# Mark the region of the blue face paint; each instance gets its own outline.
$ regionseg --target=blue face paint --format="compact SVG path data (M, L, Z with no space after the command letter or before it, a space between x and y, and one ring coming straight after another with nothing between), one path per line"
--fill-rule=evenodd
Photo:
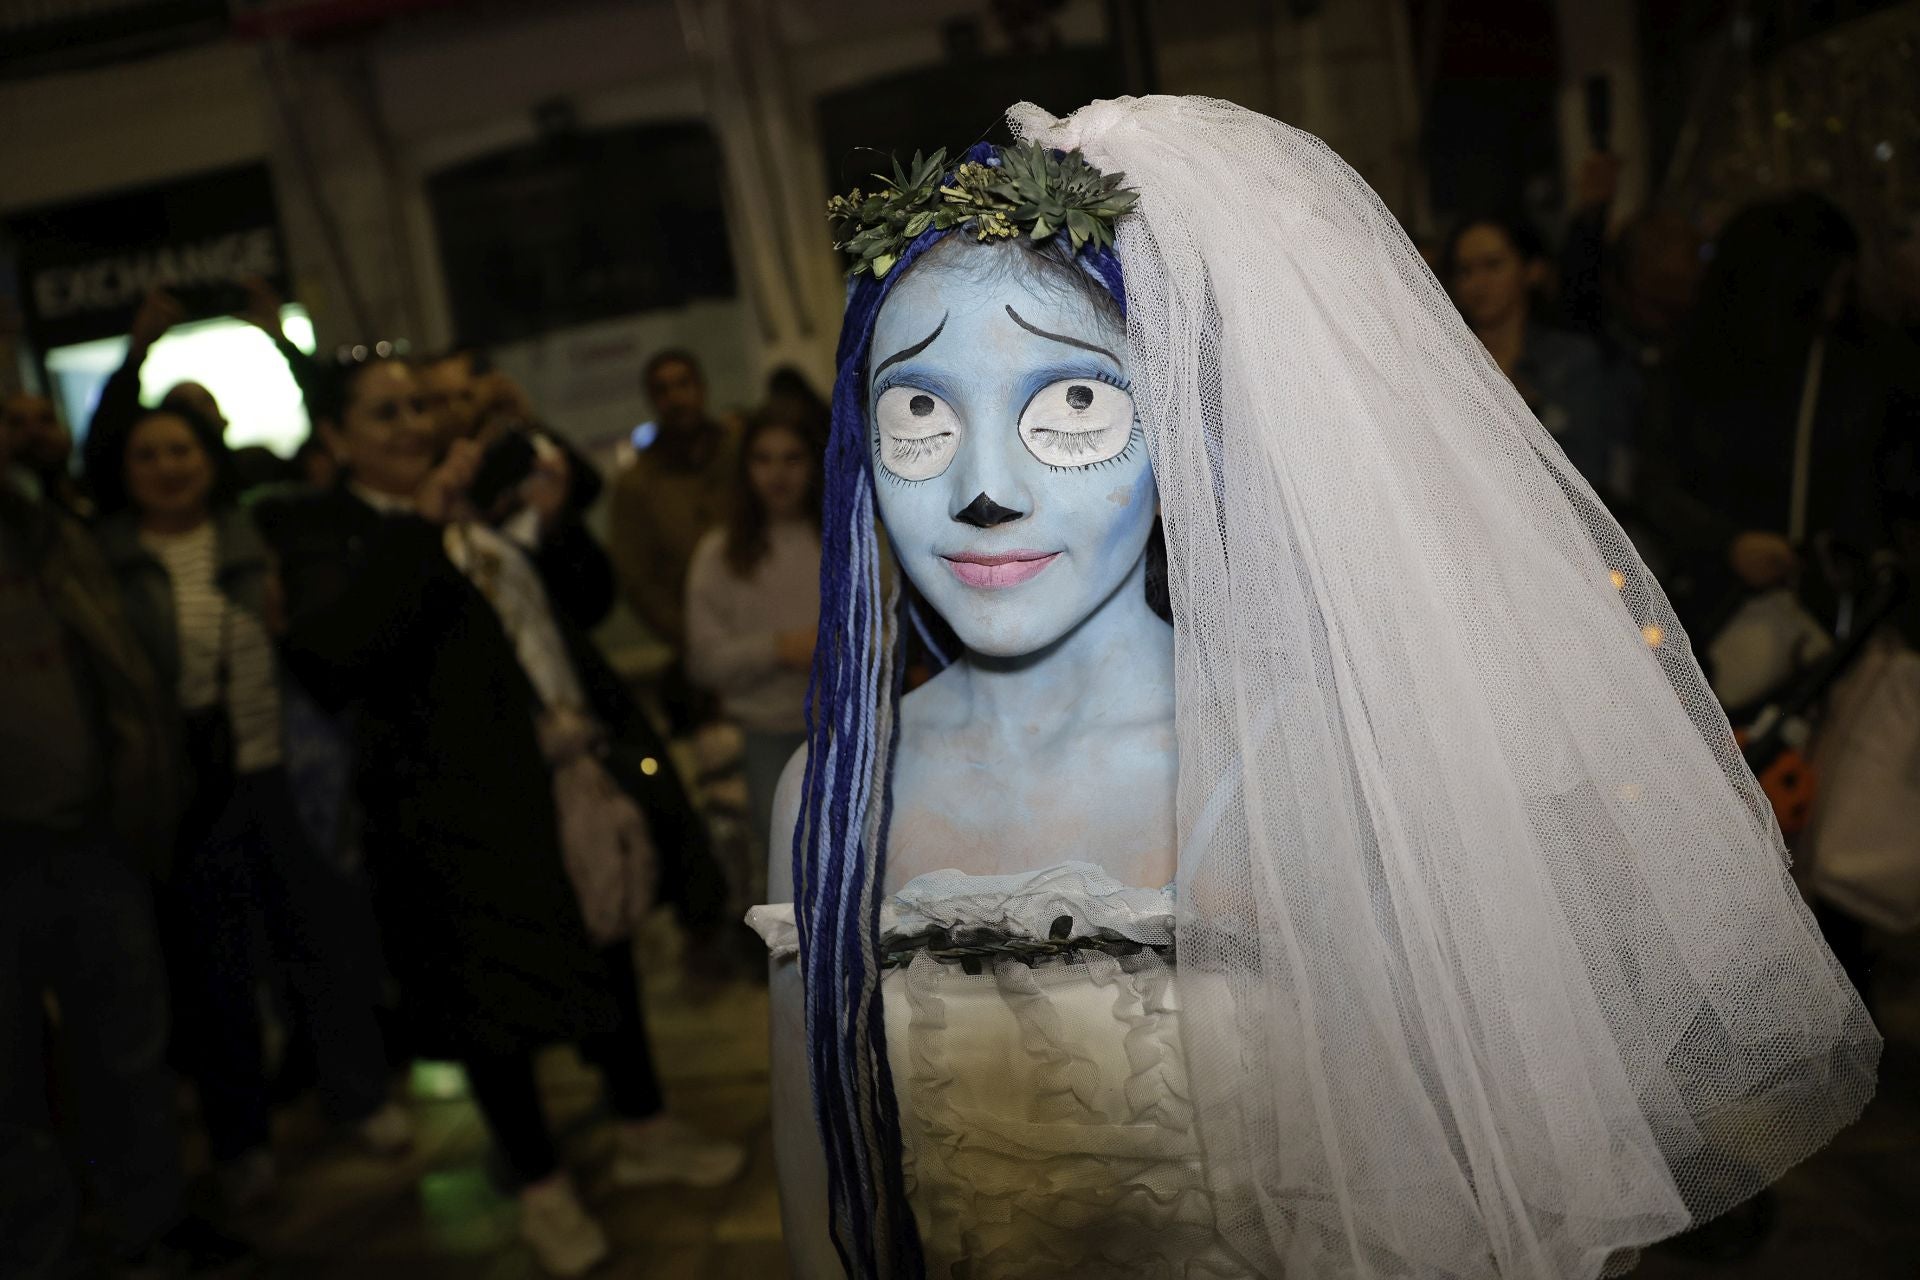
M903 739L898 630L884 623L874 521L895 485L923 490L899 505L899 536L962 524L981 534L1033 526L1044 513L1005 506L979 491L943 508L925 503L959 483L962 447L970 438L991 439L985 393L980 344L964 343L933 353L947 320L922 303L919 332L875 342L875 321L896 292L966 252L965 231L928 231L914 241L885 280L863 275L852 282L836 359L832 430L824 473L821 634L809 694L809 740L790 862L805 979L807 1071L823 1146L837 1260L850 1276L919 1275L924 1269L904 1181L877 966L879 885L885 883L895 798L894 749ZM1087 509L1098 496L1151 529L1154 490L1128 433L1112 457L1101 457L1112 440L1052 439L1042 432L1084 428L1096 394L1071 391L1095 370L1076 364L1056 398L1046 396L1040 368L1026 369L1026 384L1038 389L1016 409L1003 386L1000 428L1044 453L1068 457L1083 486L1099 466L1107 485L1079 491L1080 520L1050 498L1044 515L1094 537L1069 567L1064 552L1031 581L1001 590L1020 595L1062 579L1093 603L1037 610L992 636L993 611L967 599L949 561L923 539L907 570L947 599L941 606L976 649L915 695L918 699L993 668L1045 668L1041 684L1059 694L1078 672L1124 666L1171 674L1171 633L1146 606L1142 527ZM1120 333L1056 277L1060 298L1042 300L1029 287L1010 290L1000 310L1024 301L1032 311L1003 322L1061 350L1054 360L1103 359L1124 380ZM901 390L889 412L894 437L915 437L892 463L896 480L873 461L879 399L894 389L880 379L896 374L946 386ZM1111 251L1093 249L1075 258L1119 305L1124 305L1120 265ZM1171 703L1170 680L1100 681L1101 689ZM961 282L954 295L983 308L991 303ZM981 143L964 158L994 164L998 153ZM1114 579L1104 607L1088 579ZM919 608L904 611L927 638ZM1082 336L1108 327L1107 342ZM989 646L1019 655L996 659ZM1069 643L1034 647L1062 635ZM949 414L931 402L937 389Z
M877 317L869 358L867 417L880 514L902 570L970 651L1006 659L1036 653L1068 634L1116 592L1141 563L1155 518L1155 484L1129 395L1124 329L1079 292L1046 274L1002 260L1018 247L957 247L923 261L893 289Z

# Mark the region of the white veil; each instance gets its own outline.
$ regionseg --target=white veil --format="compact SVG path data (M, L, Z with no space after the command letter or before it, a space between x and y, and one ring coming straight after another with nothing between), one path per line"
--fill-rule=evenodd
M1751 1194L1853 1119L1872 1092L1880 1039L1789 880L1780 834L1666 602L1624 535L1469 331L1396 222L1365 182L1315 137L1221 101L1157 97L1094 103L1062 122L1025 103L1010 114L1017 135L1083 154L1141 195L1119 226L1133 377L1162 498L1176 633L1181 994L1190 1075L1223 1229L1262 1271L1301 1277L1590 1277Z

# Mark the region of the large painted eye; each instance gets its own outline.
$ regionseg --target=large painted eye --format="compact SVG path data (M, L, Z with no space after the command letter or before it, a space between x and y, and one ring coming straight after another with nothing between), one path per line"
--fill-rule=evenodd
M911 481L925 480L940 475L954 459L960 439L961 425L958 415L943 399L927 391L904 385L887 388L879 397L875 409L879 456L886 469L899 478Z
M1082 467L1109 461L1124 451L1132 436L1135 409L1129 393L1100 379L1063 379L1044 388L1030 400L1019 421L1018 430L1031 453L1042 462L1055 467Z

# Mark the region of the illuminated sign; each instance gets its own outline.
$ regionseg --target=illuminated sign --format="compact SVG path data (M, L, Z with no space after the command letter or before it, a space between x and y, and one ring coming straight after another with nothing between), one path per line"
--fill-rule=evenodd
M30 283L36 312L49 321L90 313L119 311L136 304L156 286L177 294L218 287L254 275L270 278L283 273L277 233L269 227L231 233L175 246L167 244L143 253L114 256L71 267L49 266L35 273Z
M39 351L124 334L141 299L156 286L176 296L192 320L233 313L244 301L238 282L251 274L266 278L283 296L288 293L287 266L270 176L264 165L254 164L9 216L4 226L16 249L26 333Z

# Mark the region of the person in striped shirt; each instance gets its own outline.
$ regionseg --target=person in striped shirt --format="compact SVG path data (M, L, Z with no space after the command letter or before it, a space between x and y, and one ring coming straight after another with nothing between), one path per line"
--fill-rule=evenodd
M236 1208L260 1199L272 1189L273 1165L268 1143L269 1100L252 937L257 912L298 1017L317 1046L319 1093L332 1118L353 1125L375 1149L396 1150L411 1138L406 1115L387 1099L385 1054L374 1014L379 979L353 945L356 889L313 850L297 819L282 760L281 675L269 634L276 611L268 554L248 515L233 505L229 454L217 426L181 405L146 413L133 423L118 461L128 508L102 523L99 542L119 582L127 613L162 682L174 691L194 783L172 874L159 897L174 989L176 1054L197 1085L210 1144Z

